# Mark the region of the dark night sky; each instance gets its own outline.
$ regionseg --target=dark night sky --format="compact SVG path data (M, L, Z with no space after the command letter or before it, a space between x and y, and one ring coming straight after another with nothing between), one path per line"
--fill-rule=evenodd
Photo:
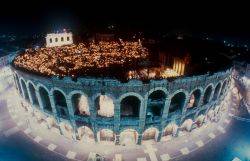
M70 0L66 1L61 0L57 2L45 1L29 3L24 1L20 2L7 1L9 2L1 7L0 14L0 19L1 23L0 28L0 32L30 33L41 32L45 32L58 29L66 28L70 28L74 30L81 30L86 27L101 26L104 24L115 23L127 28L131 28L146 29L154 31L160 31L172 29L185 29L195 31L201 31L221 33L230 35L248 37L250 34L249 15L249 9L245 8L249 5L240 4L240 6L236 4L227 5L227 3L223 4L210 4L202 1L201 4L171 4L167 2L166 4L160 3L152 3L138 2L138 3L126 1L126 3L115 1L116 3L113 2L105 3L96 2L88 3L84 1L74 1Z

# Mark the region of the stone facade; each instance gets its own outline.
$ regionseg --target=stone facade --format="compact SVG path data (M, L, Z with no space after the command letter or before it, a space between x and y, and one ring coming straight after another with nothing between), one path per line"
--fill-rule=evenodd
M120 143L119 139L123 131L130 129L135 133L136 143L140 144L143 139L152 137L149 135L144 135L144 131L151 131L147 129L156 129L154 137L156 141L160 141L162 137L166 135L166 127L171 124L175 125L172 129L172 135L178 135L178 131L181 130L183 123L188 124L188 120L192 120L191 125L186 127L188 132L194 127L198 119L202 115L206 115L210 109L214 109L224 98L231 80L232 68L225 71L215 73L211 75L207 74L198 76L178 78L171 82L165 79L161 80L152 80L148 83L144 83L139 80L131 80L125 84L117 80L100 78L79 78L75 82L69 77L65 77L61 79L54 77L44 77L31 74L12 68L14 78L17 89L22 97L31 105L34 110L39 111L46 117L53 118L58 126L62 123L69 125L72 132L72 139L80 139L79 128L83 127L88 127L93 133L93 139L100 142L100 131L104 129L108 129L112 131L115 139L113 141L118 144ZM100 116L97 114L96 99L101 95L105 95L113 100L114 108L114 115L111 117ZM128 117L123 117L122 114L125 99L130 97L138 102L138 116ZM89 107L89 115L80 114L76 112L77 108L72 98L77 94L86 96ZM195 99L191 108L189 106L191 97ZM62 134L64 131L59 128ZM157 107L159 111L155 110Z

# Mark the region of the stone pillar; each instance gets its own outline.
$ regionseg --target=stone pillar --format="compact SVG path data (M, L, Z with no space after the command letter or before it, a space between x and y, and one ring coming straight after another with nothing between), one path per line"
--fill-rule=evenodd
M212 88L212 91L210 97L208 101L209 104L212 99L215 91L215 88Z
M98 142L97 134L97 130L95 129L97 129L96 124L96 116L97 112L95 106L94 100L93 100L90 98L88 98L89 108L91 124L93 130L95 142Z
M162 122L167 119L170 105L171 101L170 98L167 97L165 101L164 106L162 117L162 121L160 122Z
M137 144L141 145L142 141L142 132L140 130L140 133L138 135L138 140Z
M42 101L41 96L38 90L39 89L35 89L35 91L38 101L39 107L43 112L44 110L44 109Z
M20 87L21 87L21 91L23 91L21 92L22 93L22 97L25 99L24 89L23 89L22 83L19 81ZM20 79L19 79L20 80Z
M189 104L189 97L190 99L189 95L185 100L183 107L182 114L181 113L182 117L181 115L181 121L179 122L182 122L185 117L185 114L187 110L188 102Z
M121 111L120 108L120 102L118 100L114 100L114 130L116 133L119 132L120 122Z
M99 139L97 133L98 132L96 128L93 129L95 142L97 143Z
M205 91L203 91L203 94L202 92L198 103L197 104L197 109L201 109L201 107L203 104L204 95ZM200 111L201 110L198 110L195 115L195 118L197 118Z
M201 105L202 107L203 103L204 95L205 91L202 92L204 93L201 93L200 99L197 105L197 108L200 108Z
M222 87L222 84L218 92L218 94L216 100L217 102L220 98L220 95Z
M70 98L66 98L67 108L68 112L71 125L73 128L73 139L76 140L77 136L76 137L77 132L76 121L75 123L74 115L74 111L72 103Z
M32 106L33 108L34 104L32 97L31 92L27 85L26 86L27 90L30 103Z
M115 145L119 145L120 143L120 136L118 132L117 133L115 136Z
M158 142L161 140L162 134L162 128L160 128L159 131L159 133L156 139L157 143Z
M139 133L141 134L143 131L145 126L146 112L146 108L147 104L146 102L145 104L146 100L142 100L141 103L140 107L139 122Z
M50 103L51 103L52 111L54 116L57 121L58 124L60 121L59 116L57 115L59 115L56 109L55 101L54 98L53 94L49 93Z
M161 128L160 127L161 131L159 129L159 134L157 140L158 141L160 141L163 134L163 130L161 129L165 129L164 125L165 127L165 121L167 120L168 116L168 114L170 106L171 101L169 97L167 97L164 104L164 107L161 120L161 126L160 124Z

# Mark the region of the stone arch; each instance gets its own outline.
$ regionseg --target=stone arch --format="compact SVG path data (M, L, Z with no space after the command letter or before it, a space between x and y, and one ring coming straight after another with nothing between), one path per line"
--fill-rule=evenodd
M20 82L22 89L24 98L29 102L29 97L27 87L25 82L23 78L20 78Z
M53 94L53 98L55 102L56 109L60 116L67 119L69 118L69 112L67 107L66 96L62 90L57 89L53 89L52 94Z
M163 111L164 109L165 103L167 96L166 92L162 90L158 89L157 89L153 91L148 95L147 103L146 116L146 117L150 117L150 118L162 116Z
M190 109L194 107L198 107L199 102L200 102L202 90L201 88L197 88L193 90L190 95L188 106L187 108Z
M82 126L78 128L77 131L79 140L85 142L94 142L94 133L92 129L90 127L86 126Z
M21 86L19 80L19 76L16 74L15 73L16 77L16 81L19 93L22 94L22 91Z
M198 127L202 126L205 119L205 115L203 114L201 114L196 118L195 123Z
M41 106L43 107L40 107L46 111L51 112L52 112L52 108L49 96L49 92L47 88L41 85L38 85L38 91L41 101Z
M218 98L221 87L221 82L219 82L216 86L214 91L213 100L216 100Z
M120 144L123 145L133 145L137 144L138 140L138 132L136 130L132 129L127 129L123 131L120 133Z
M112 95L104 93L99 93L92 97L92 98L94 101L94 106L97 113L97 116L108 117L113 117L114 115L114 110L115 106L114 103L115 98Z
M64 136L70 139L74 138L73 137L73 130L72 126L68 123L65 122L61 122L59 125L62 133Z
M208 117L206 118L210 120L213 121L215 114L214 108L213 110L212 108L208 110L207 115L206 117Z
M53 127L56 127L57 125L56 119L54 117L50 116L46 118L46 122L49 129Z
M114 144L115 140L115 135L114 131L113 131L110 129L101 129L101 130L97 132L97 138L98 142L103 142L101 141L108 142L113 142Z
M226 78L223 82L220 93L220 96L222 96L225 92L227 79Z
M158 136L159 134L159 130L155 127L150 127L144 131L142 135L142 139L145 140L153 140L157 141Z
M213 89L213 85L211 84L209 84L206 88L204 93L203 102L204 105L210 102L210 99L212 95Z
M142 109L143 98L138 94L131 92L129 93L127 93L123 95L119 98L120 103L121 107L120 105L121 113L121 117L137 117L139 118L141 107Z
M15 86L15 87L18 91L19 93L19 90L17 80L17 74L15 72L13 75Z
M161 91L165 93L165 95L169 95L169 93L167 89L162 87L156 87L154 88L153 88L150 90L149 91L145 96L145 98L147 98L148 100L149 95L156 91Z
M191 119L187 119L182 123L181 128L182 129L187 131L191 131L192 130L193 120Z
M71 98L71 103L74 111L74 115L90 115L89 102L88 96L82 92L80 91L72 91L69 95L70 100Z
M36 93L35 85L30 81L28 81L27 84L28 84L28 88L30 92L30 94L32 101L30 101L34 103L33 104L38 106L39 105L38 100Z
M170 123L165 127L163 132L163 136L174 135L176 135L178 130L178 125L176 125L176 124L172 122Z
M171 98L169 110L169 114L174 113L181 113L185 105L185 103L187 96L186 92L182 91L183 90L179 90L177 91L173 94Z

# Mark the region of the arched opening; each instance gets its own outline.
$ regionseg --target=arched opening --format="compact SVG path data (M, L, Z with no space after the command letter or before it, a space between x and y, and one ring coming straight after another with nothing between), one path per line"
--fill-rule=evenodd
M50 100L49 95L47 91L48 90L46 90L42 87L39 88L39 92L40 96L42 105L42 109L46 110L44 111L52 112L52 109Z
M171 138L177 134L178 126L174 123L169 123L165 128L163 132L163 135L161 139L163 141L167 141L171 140Z
M81 126L83 127L79 127L77 131L78 133L78 137L80 141L87 142L94 142L94 134L92 130L88 127L86 126Z
M29 102L29 98L27 88L25 83L21 78L21 84L23 91L23 95L25 99Z
M169 109L169 114L174 113L181 113L184 106L186 96L185 95L183 92L180 92L176 94L172 97Z
M56 108L61 117L66 118L66 120L69 116L69 115L67 107L66 99L62 92L61 92L57 90L56 89L53 93L55 102Z
M207 118L212 121L214 120L215 112L213 109L210 109L207 114Z
M115 141L115 134L112 130L108 129L104 129L100 130L97 134L98 140L100 142L110 142L114 143Z
M220 94L221 97L225 92L226 84L226 79L223 83Z
M29 83L28 86L30 93L32 101L34 105L38 105L38 101L34 86L32 85L34 84Z
M121 117L139 117L140 105L141 103L139 99L135 96L128 96L124 98L121 102Z
M77 115L90 115L89 109L89 105L88 98L85 96L81 94L77 93L78 94L74 94L72 97L72 103L74 111L74 114Z
M144 131L142 139L145 140L153 140L157 141L157 138L159 134L159 132L157 128L152 127L150 128L149 128Z
M149 95L147 105L147 113L146 111L147 118L161 117L160 116L162 115L165 103L166 97L166 96L165 92L161 91L162 90L158 90L153 92Z
M197 90L193 91L190 97L189 103L188 104L188 108L186 109L191 109L198 106L198 104L200 100L201 94L201 90L199 89L195 89Z
M210 84L210 86L206 88L204 95L203 102L204 105L208 103L210 100L210 99L212 92L212 87Z
M202 126L205 119L205 118L204 114L200 114L197 118L195 122L197 126L197 127L201 127Z
M136 130L132 129L127 129L120 133L120 144L125 146L126 145L133 145L137 144L138 140L138 134Z
M192 119L188 119L186 120L182 123L181 128L182 131L186 131L190 132L192 129L193 122Z
M218 83L216 86L213 97L213 100L216 100L218 97L221 86L221 83Z
M47 125L49 129L50 129L57 126L56 121L53 117L47 117L46 120Z
M102 95L98 96L95 100L95 105L97 113L98 116L107 117L113 117L114 115L114 104L112 98L108 97L110 96L105 95Z
M71 125L67 123L61 122L63 123L59 123L61 124L59 125L63 135L68 138L71 139L73 138L73 129Z

